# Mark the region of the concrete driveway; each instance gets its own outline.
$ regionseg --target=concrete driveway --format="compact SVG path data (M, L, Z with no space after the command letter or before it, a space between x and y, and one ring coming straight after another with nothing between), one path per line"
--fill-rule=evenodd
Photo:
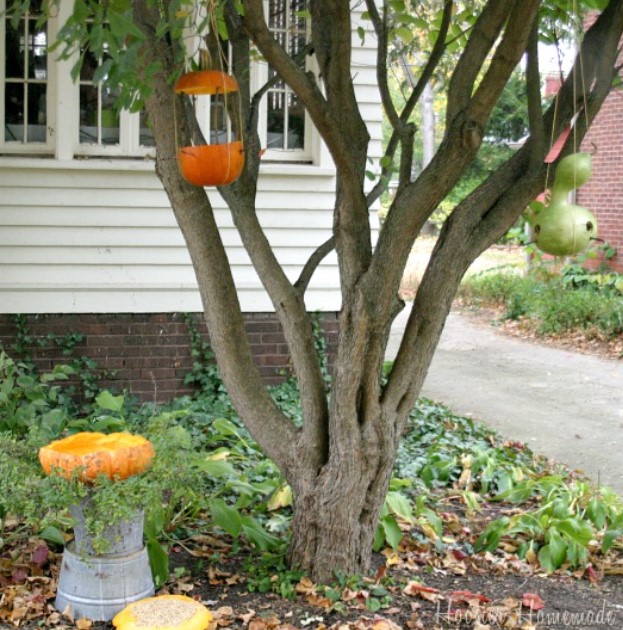
M491 327L453 312L449 317L423 388L422 395L445 404L457 414L469 416L482 421L506 438L525 442L532 450L583 471L597 483L609 486L623 495L623 363L540 345L499 334ZM394 357L409 312L406 308L394 323L387 357Z

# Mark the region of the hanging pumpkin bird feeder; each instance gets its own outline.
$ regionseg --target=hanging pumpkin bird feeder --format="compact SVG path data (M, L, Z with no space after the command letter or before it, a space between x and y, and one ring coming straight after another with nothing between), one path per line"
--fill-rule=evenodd
M224 135L226 143L200 144L178 147L177 154L178 165L183 178L195 186L221 186L231 184L240 176L244 163L244 149L242 140L233 140L232 121L227 119L228 108L227 103L228 95L235 94L238 101L238 130L242 130L238 85L235 79L225 72L217 70L201 70L183 74L175 84L175 92L193 96L208 95L215 97L211 101L211 120L215 123L220 122L221 129L210 129L210 136L217 140ZM216 101L220 96L223 100L221 104L224 114L219 121Z
M564 158L557 167L549 204L539 212L533 221L535 243L539 249L546 253L557 256L571 256L584 251L597 236L597 223L593 214L587 209L569 201L569 193L587 182L591 175L591 156L587 153L574 153Z

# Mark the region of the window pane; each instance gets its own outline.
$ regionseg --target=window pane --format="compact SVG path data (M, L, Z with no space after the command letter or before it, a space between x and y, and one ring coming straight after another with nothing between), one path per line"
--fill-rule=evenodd
M303 105L298 101L298 97L292 92L289 93L288 126L287 149L303 149L305 137L305 111Z
M25 103L24 86L21 84L6 84L5 89L5 141L15 141L24 142L24 119Z
M285 131L285 92L270 92L268 96L268 111L267 130L268 134L267 143L268 148L277 149L285 149L285 143L284 137Z
M18 23L17 28L13 27L9 19L5 19L5 75L3 87L4 91L5 116L4 125L5 129L4 138L5 142L45 143L47 139L46 129L47 119L47 25L37 26L36 14L41 8L41 1L31 5L31 11Z
M267 92L267 130L268 134L267 143L268 148L283 150L305 150L305 110L296 96L284 82L279 80ZM269 0L269 27L274 37L286 50L291 57L296 56L305 48L307 41L306 0ZM271 81L276 75L269 66L268 77ZM307 60L303 58L298 61L301 68L305 68Z
M287 24L286 21L286 9L287 3L282 0L270 0L269 5L269 17L268 24L270 29L274 29L278 28L285 29Z
M139 144L142 146L148 146L150 147L155 146L155 141L151 127L151 126L148 120L146 111L144 109L140 111L140 133Z
M306 26L307 1L305 0L291 0L292 10L292 24L295 29L305 32L307 27Z
M29 33L29 52L28 56L29 62L29 70L28 74L29 78L33 78L39 80L45 80L47 77L47 34L45 30L36 28L34 20L30 20L29 23L31 30Z
M11 25L10 20L6 20L6 51L5 72L7 78L23 78L25 66L25 53L23 43L23 36L25 24L23 20L19 25L19 30L15 30Z

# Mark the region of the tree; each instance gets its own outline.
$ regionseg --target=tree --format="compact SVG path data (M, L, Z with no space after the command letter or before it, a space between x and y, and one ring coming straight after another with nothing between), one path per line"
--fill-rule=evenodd
M556 105L542 111L537 48L541 18L572 4L561 0L490 0L481 3L469 26L456 35L452 26L456 2L445 0L431 29L426 62L404 108L397 112L388 93L387 51L397 35L408 41L404 27L414 28L410 6L403 0L365 1L377 40L377 76L385 110L393 129L380 177L371 191L365 191L369 135L355 96L351 67L351 39L355 16L346 0L310 0L311 40L307 51L317 59L320 80L303 70L299 59L291 59L266 26L262 0L199 0L206 16L201 24L189 0L76 0L74 14L60 35L69 47L89 45L112 56L98 78L120 85L125 104L144 100L157 145L156 168L184 236L195 269L213 349L231 399L255 439L280 468L292 487L295 506L289 560L319 580L329 580L335 571L364 572L369 565L373 537L403 428L424 380L460 280L473 260L508 230L524 207L544 189L546 174L544 163L551 132L557 137L579 109L586 109L576 122L576 140L581 139L609 91L616 73L617 49L623 29L623 0L585 2L591 5L604 4L602 12L584 36L575 66L560 90ZM287 340L300 393L304 424L299 429L277 408L253 363L229 264L206 191L182 180L174 158L177 141L187 145L197 126L183 96L173 94L172 79L180 73L186 54L184 29L191 23L201 30L211 26L231 47L231 70L240 84L246 145L246 167L237 182L220 189L250 257L272 301ZM257 131L259 94L251 94L249 71L253 49L259 51L305 106L331 154L337 171L333 237L309 259L297 282L291 283L283 272L258 221L255 206L261 148ZM386 381L381 372L391 324L404 305L396 295L409 252L424 223L474 160L493 109L524 53L527 57L526 81L529 136L524 146L459 203L445 222L415 300L394 366ZM337 356L328 392L314 347L311 321L303 300L310 277L324 255L333 248L337 251L342 298ZM448 85L445 132L435 157L414 182L410 174L415 127L407 122L425 87L451 45L460 54ZM397 146L401 148L399 187L375 246L372 241L369 208L383 191ZM560 157L574 150L570 138ZM580 79L586 94L573 86ZM188 113L174 119L172 111ZM87 15L94 26L85 28Z

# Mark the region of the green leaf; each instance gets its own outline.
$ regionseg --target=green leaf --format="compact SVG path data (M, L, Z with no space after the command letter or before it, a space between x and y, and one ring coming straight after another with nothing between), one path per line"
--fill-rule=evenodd
M586 513L588 517L598 529L601 529L604 525L606 521L607 515L605 506L603 502L596 498L592 498L589 502Z
M144 523L144 530L145 536L149 539L153 539L157 540L164 528L165 518L165 514L163 506L159 503L153 505L148 511Z
M150 566L156 589L158 589L166 583L169 575L169 560L168 555L164 547L155 539L151 538L147 540L146 545Z
M278 542L278 539L267 532L256 520L249 516L245 516L240 519L242 530L249 541L258 547L261 551L266 551L276 546Z
M389 508L393 513L410 522L413 521L412 509L409 500L402 493L395 491L387 493L386 500Z
M608 530L604 535L602 545L602 553L606 553L611 548L615 541L623 535L623 529L616 529L612 530Z
M62 532L59 528L50 525L46 527L39 533L39 537L46 541L51 542L60 546L65 546L65 540L64 536Z
M237 509L227 504L223 499L217 498L213 498L208 501L208 506L214 522L228 533L235 538L238 537L241 531L243 521Z
M398 547L403 537L403 533L393 515L387 515L381 520L381 524L385 538L388 544L394 549Z
M111 411L120 412L123 408L125 399L124 396L116 396L112 395L110 391L104 390L96 397L95 402L97 406L101 409L105 409Z
M549 573L551 573L555 571L557 567L554 564L552 557L551 549L549 545L545 545L539 550L538 555L538 559L541 566Z
M130 36L142 41L144 39L144 35L140 28L134 24L130 15L108 10L107 16L111 29L118 40L124 40L129 36Z
M508 517L503 517L490 523L477 540L474 547L477 552L485 550L488 551L494 551L498 546L501 538L506 532L510 523Z
M217 431L224 436L234 436L238 437L238 428L230 421L225 418L216 418L212 424L213 428Z
M385 543L385 533L382 524L382 519L381 519L376 529L374 538L373 543L373 550L378 553L383 547Z
M215 460L206 459L199 461L198 466L199 469L209 475L216 478L232 476L236 473L232 465L228 462L224 460Z
M109 74L113 64L113 59L107 59L94 71L92 79L95 84L101 83L106 80Z
M585 547L594 537L592 529L588 523L574 518L567 518L567 519L559 521L555 524L558 530L583 547Z
M401 39L405 45L411 44L414 38L414 35L410 28L406 27L400 27L395 30L395 35Z
M556 568L560 567L566 559L567 551L567 545L555 529L550 529L549 534L549 541L548 546L550 550L550 555L553 566Z

